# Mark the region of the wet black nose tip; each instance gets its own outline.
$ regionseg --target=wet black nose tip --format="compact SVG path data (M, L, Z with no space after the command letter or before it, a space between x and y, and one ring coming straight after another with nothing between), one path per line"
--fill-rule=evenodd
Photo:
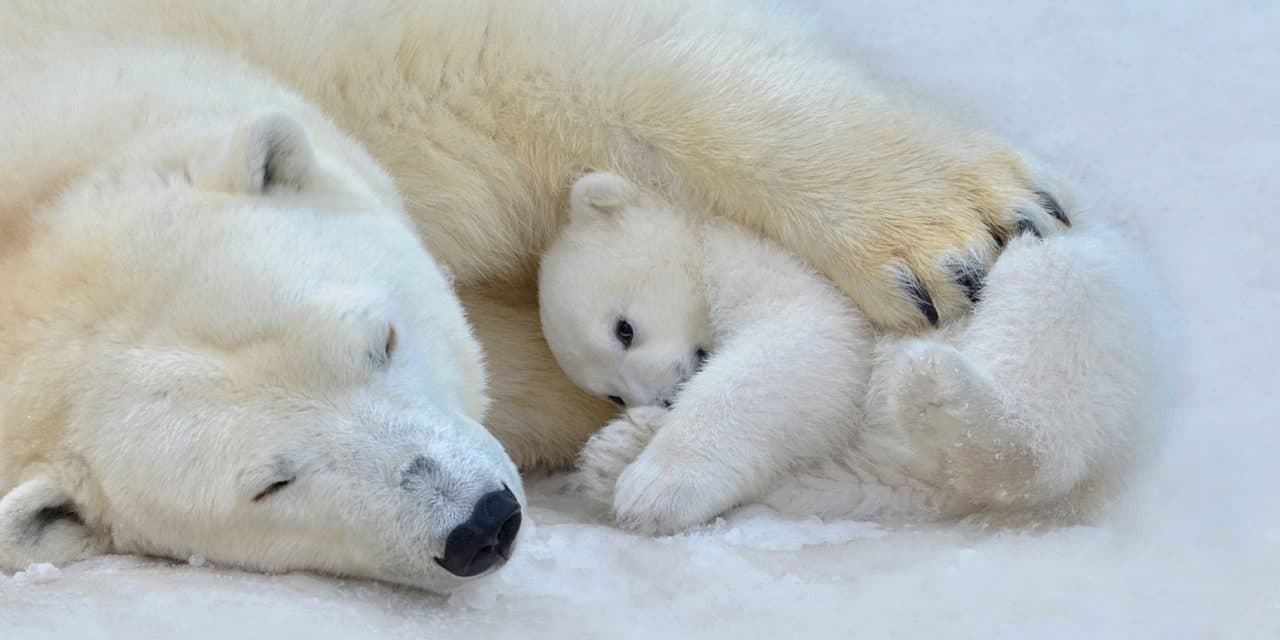
M473 577L507 562L521 523L521 508L514 494L505 485L502 490L485 494L477 503L470 518L451 532L446 541L444 556L435 559L439 565L452 574L461 577Z

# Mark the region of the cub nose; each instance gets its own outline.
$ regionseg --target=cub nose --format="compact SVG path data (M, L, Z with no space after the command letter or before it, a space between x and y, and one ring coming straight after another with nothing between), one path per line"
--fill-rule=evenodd
M489 493L481 497L468 520L454 529L447 538L443 557L435 558L438 564L452 574L461 577L473 577L507 562L521 523L521 508L513 493L504 486L503 490Z

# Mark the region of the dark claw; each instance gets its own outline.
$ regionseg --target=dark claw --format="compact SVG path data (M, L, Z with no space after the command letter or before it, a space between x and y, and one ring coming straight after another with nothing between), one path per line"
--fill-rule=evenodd
M1028 219L1023 218L1018 220L1017 224L1018 232L1021 233L1030 233L1034 234L1036 238L1040 239L1044 238L1039 229Z
M981 263L968 263L957 261L949 266L955 277L956 282L965 289L966 294L971 303L976 305L979 300L984 283L985 275L985 269Z
M1067 227L1071 227L1071 223L1064 210L1055 198L1045 191L1037 191L1035 195L1043 208Z
M937 327L939 323L939 315L930 295L920 280L910 270L904 270L900 278L904 288L932 326Z

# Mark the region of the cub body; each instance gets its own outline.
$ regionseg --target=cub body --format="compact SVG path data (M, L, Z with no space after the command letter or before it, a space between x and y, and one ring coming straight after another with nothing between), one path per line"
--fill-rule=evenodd
M629 409L590 440L580 459L582 485L626 524L646 531L669 532L698 524L742 502L765 500L791 511L887 519L984 518L1073 521L1094 514L1128 470L1154 426L1153 373L1141 274L1123 243L1106 229L1091 227L1041 241L1031 232L1013 240L989 276L971 320L911 339L880 332L829 281L782 248L721 220L685 213L616 176L597 172L580 179L571 193L569 224L543 258L540 277L541 315L549 346L571 379L595 396L621 398Z

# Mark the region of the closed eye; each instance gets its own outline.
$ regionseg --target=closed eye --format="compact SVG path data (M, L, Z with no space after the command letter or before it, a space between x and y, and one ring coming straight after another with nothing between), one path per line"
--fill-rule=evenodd
M284 489L296 480L296 476L274 482L268 486L254 497L252 501L256 503L260 502Z
M398 336L394 325L389 325L384 348L384 353L388 361L390 360L395 350L398 343Z
M374 351L369 353L368 356L375 369L382 369L389 365L398 343L398 336L394 325L389 325L387 331L381 351Z

